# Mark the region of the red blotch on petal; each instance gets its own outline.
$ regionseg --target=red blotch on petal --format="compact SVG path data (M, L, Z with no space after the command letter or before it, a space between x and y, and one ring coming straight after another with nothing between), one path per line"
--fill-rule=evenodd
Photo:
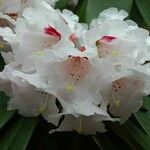
M80 49L81 53L82 52L86 50L85 46L81 46Z
M67 76L72 78L73 79L77 80L75 81L80 81L84 79L89 71L90 67L90 63L87 57L73 56L69 56L67 60L63 63L63 68Z
M47 34L55 37L59 39L60 40L61 39L61 35L57 30L50 26L44 28L45 34Z
M75 33L74 33L69 36L69 40L73 42L75 45L75 43L78 39Z
M106 36L108 35L104 36L99 40L102 42L111 42L116 39L118 39L116 37L112 36Z

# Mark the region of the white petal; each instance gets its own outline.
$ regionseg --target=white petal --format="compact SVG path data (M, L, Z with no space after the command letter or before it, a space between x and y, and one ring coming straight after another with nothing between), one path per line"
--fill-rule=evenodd
M75 130L81 134L89 135L90 134L96 134L96 132L105 132L106 130L103 123L102 122L98 122L94 121L92 117L82 117L76 118L72 116L65 116L65 118L58 129L54 130L53 129L50 133L54 132L67 131L71 131Z

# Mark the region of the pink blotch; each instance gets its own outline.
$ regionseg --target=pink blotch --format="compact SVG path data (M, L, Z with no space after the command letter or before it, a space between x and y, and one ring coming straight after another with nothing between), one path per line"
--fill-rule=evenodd
M99 40L102 42L111 42L116 39L118 39L116 37L112 36L106 36L108 35L104 36Z
M74 33L69 36L69 40L73 42L75 44L78 39L75 33Z
M81 46L80 49L81 53L82 52L86 50L86 47L85 46Z
M86 47L85 46L81 46L81 43L80 45L79 40L76 34L74 33L70 35L68 39L74 43L75 47L81 51L82 52L86 50Z
M108 36L106 35L104 36L100 39L96 41L96 47L97 45L99 57L103 57L101 58L108 56L110 53L110 49L109 51L110 45L108 44L115 40L117 39L117 38L113 36Z
M44 28L45 34L47 34L55 37L58 38L59 41L61 39L61 35L57 30L50 26L49 26Z
M69 56L67 60L63 63L63 68L66 74L70 79L70 76L72 80L75 79L75 81L80 81L84 79L88 73L90 68L90 63L87 57L73 56Z

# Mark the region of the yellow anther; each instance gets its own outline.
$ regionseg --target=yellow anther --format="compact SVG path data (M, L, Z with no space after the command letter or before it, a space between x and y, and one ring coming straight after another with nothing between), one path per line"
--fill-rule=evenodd
M116 107L120 107L121 103L122 102L118 99L116 99L116 98L112 93L112 97L114 102L116 106Z
M1 43L0 42L0 47L1 49L5 48L5 45Z
M74 90L74 86L72 85L67 85L65 88L68 92L72 92Z
M34 53L36 54L34 55L41 56L45 53L42 51L38 51Z
M116 107L120 107L121 101L117 99L113 102L115 102Z
M113 56L115 56L119 55L119 52L115 50L111 52L112 57Z
M44 107L40 107L38 110L39 113L42 113L44 111Z
M82 132L82 118L80 116L79 122L79 126L76 130L80 135Z

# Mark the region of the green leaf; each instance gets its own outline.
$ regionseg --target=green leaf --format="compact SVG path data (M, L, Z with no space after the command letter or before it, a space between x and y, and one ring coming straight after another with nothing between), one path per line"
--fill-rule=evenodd
M147 99L146 97L144 101L145 105L144 103L145 107L148 107L149 111L140 111L134 114L134 115L139 123L146 133L150 136L150 99L148 96Z
M16 150L14 149L25 150L31 137L36 126L38 122L38 118L26 118L23 125L20 130L15 137L12 142L10 146L9 145L9 149Z
M107 124L109 128L113 130L117 135L129 145L131 146L133 150L149 150L150 148L150 137L147 135L135 125L130 121L128 121L123 125L115 124L113 123Z
M87 13L86 15L87 10L87 6L88 0L80 0L75 10L75 12L79 17L80 22L84 22L88 23L86 22L87 20L86 21Z
M99 13L105 9L107 9L111 7L117 7L119 9L123 9L127 11L129 13L130 13L132 6L133 0L80 0L83 1L78 4L78 8L79 10L75 12L81 17L81 20L80 21L89 23L91 20L97 17L98 17Z
M12 122L12 124L10 124L8 128L2 131L0 135L1 135L0 138L0 149L5 150L6 150L10 147L9 146L17 134L21 128L21 125L22 127L24 121L20 118L22 117L18 117L17 120Z
M65 9L68 5L68 2L71 0L61 0L56 3L56 8L60 9L61 10Z
M21 150L25 150L30 139L34 129L37 123L38 118L27 118L29 119L22 117L18 116L16 120L12 122L12 124L5 129L1 134L0 139L0 149L5 150L13 150L17 149Z
M45 144L46 146L45 141L48 136L49 136L49 132L53 127L54 129L54 126L45 120L41 117L40 116L39 121L33 134L31 138L27 148L26 150L31 150L31 149L35 150L33 149L37 150L35 149L39 150L37 149L41 150L45 150ZM52 142L53 144L54 139L50 141L48 142Z
M150 111L150 97L149 96L145 97L144 97L143 101L144 99L143 103L144 101L143 106L143 107Z
M15 111L7 111L7 102L8 98L5 94L1 92L0 95L0 129L12 118L15 113Z
M120 150L120 146L122 150L131 150L131 146L130 148L121 138L117 136L114 132L109 131L105 133L102 133L95 135L93 139L97 144L100 149L109 150Z
M136 3L135 2L134 0L130 14L130 19L134 21L138 24L139 27L142 27L147 29L148 28L141 13L138 8Z
M147 24L149 30L150 28L150 8L149 10L150 6L150 0L135 0L136 3L138 8L142 15L146 24Z

